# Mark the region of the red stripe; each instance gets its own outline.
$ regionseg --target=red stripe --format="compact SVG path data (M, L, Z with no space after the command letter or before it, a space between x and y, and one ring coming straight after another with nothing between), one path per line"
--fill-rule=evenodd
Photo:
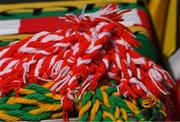
M57 31L57 30L66 28L71 27L71 24L67 22L66 23L64 19L60 19L59 17L44 17L42 18L38 18L26 19L22 19L21 21L20 30L19 28L19 33L35 33L43 31L51 31L49 32Z

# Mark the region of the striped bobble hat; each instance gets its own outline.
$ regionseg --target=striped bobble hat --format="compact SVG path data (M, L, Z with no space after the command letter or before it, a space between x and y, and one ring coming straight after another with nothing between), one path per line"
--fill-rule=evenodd
M79 101L87 90L92 91L103 85L101 84L109 85L109 80L114 80L116 81L115 85L120 96L136 99L141 98L146 98L150 96L154 96L160 99L165 95L169 94L168 89L176 85L169 74L159 66L157 65L151 60L135 51L134 49L141 45L135 38L132 32L127 27L122 24L123 20L121 17L124 13L131 11L131 10L120 11L117 5L112 4L108 4L97 12L88 14L84 14L84 10L80 15L69 14L60 18L65 20L64 27L54 32L50 33L46 31L41 32L33 36L0 48L0 92L2 96L7 94L14 89L18 92L19 89L31 83L43 84L50 81L54 81L49 89L54 93L58 93L62 95L61 103L63 106L64 113L72 111L74 107L75 94L77 94Z

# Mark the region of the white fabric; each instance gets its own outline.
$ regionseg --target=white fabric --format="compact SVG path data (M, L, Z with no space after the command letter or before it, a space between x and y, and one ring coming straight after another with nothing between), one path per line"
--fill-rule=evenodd
M19 33L20 23L20 19L16 19L14 20L4 20L0 21L0 35L14 34L18 34Z
M168 61L169 64L175 79L176 80L180 80L180 49L178 49L178 50Z

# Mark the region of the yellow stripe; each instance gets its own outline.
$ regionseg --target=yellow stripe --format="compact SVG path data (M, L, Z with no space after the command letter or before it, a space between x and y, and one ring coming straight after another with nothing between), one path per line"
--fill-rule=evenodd
M60 104L54 104L56 105L52 104L46 104L42 106L40 107L42 108L35 109L30 111L29 113L34 114L39 114L44 112L55 111L59 110L63 107L60 106Z
M94 119L99 108L100 104L99 100L96 100L94 106L93 104L93 108L91 110L90 119L91 121L94 120Z
M33 36L35 34L18 34L16 35L8 35L0 36L0 40L4 41L17 40L21 40L26 38L29 37Z
M59 113L55 113L50 116L51 119L60 118L62 118L63 112L57 112Z
M151 37L149 31L145 28L142 26L130 26L129 29L133 32L139 31L139 33L144 35L148 37L149 39Z
M142 107L147 108L153 107L156 103L156 101L154 97L152 96L148 99L146 99L142 100L142 105L141 103ZM152 105L151 107L149 99L151 99L152 103Z
M153 23L157 34L159 40L161 45L162 45L163 41L163 39L166 22L167 18L166 20L167 15L168 5L170 0L150 0L149 8L151 16L152 16Z
M38 105L39 106L43 104L43 103L36 100L34 100L26 98L10 97L7 102L7 104L18 104L16 103L23 104L36 105Z
M114 96L119 96L119 93L117 92L115 92L111 95Z
M115 121L115 119L112 114L106 111L103 111L103 118L106 118L107 117L114 121Z
M79 118L81 118L86 111L91 107L91 101L88 101L86 105L81 108L79 112Z
M105 85L100 88L101 91L104 91L109 87Z
M104 104L108 107L110 107L108 96L106 92L102 91L101 94L102 92L103 100Z
M0 119L5 121L14 122L20 120L22 119L18 117L11 116L5 113L7 111L4 111L0 110Z
M20 88L19 93L22 94L30 94L36 92L33 90L26 89L24 88Z
M53 95L52 93L48 93L44 95L52 98L56 100L61 100L62 96L58 94Z
M84 4L89 4L87 3L91 4L93 3L97 5L95 6L100 6L100 7L108 3L128 3L126 2L133 3L137 1L138 0L85 0L81 1L68 1L52 2L47 2L31 3L26 3L10 4L2 4L0 5L0 9L1 13L3 11L15 9L18 10L16 9L27 8L41 8L39 7L44 8L56 6L61 6L59 5L66 6L72 6L72 5L78 8L83 8L84 6Z
M166 118L167 115L168 114L163 111L161 109L160 111Z
M62 96L58 94L47 93L44 95L52 98L56 100L61 100ZM33 90L26 89L24 88L20 88L19 93L22 94L30 94L36 92ZM43 87L44 87L44 86L43 85Z
M128 116L126 111L124 110L126 109L121 108L119 109L122 114L122 116L126 122L128 120Z
M130 102L126 100L127 101L125 101L127 105L129 108L129 110L130 108L132 112L136 115L140 112L137 107L137 106Z
M115 113L115 119L117 120L119 118L120 114L119 108L116 106Z
M46 88L47 88L47 89L51 87L51 85L55 82L51 81L46 83L42 86Z
M163 48L163 55L167 57L169 57L173 54L176 49L176 35L177 21L176 23L177 19L177 0L170 0L169 8L168 13L167 21L166 26L164 37Z

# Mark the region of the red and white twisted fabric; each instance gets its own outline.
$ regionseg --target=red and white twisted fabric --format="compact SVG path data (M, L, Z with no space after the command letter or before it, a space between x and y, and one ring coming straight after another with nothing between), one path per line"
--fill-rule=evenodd
M50 33L46 31L41 32L31 37L9 45L10 46L0 47L0 90L2 95L13 89L17 89L29 83L36 82L40 84L50 81L54 81L54 83L50 89L53 92L58 92L64 96L62 100L65 110L72 109L75 91L79 94L79 98L88 89L92 89L92 90L102 83L101 79L109 80L112 79L118 82L117 88L121 96L136 98L141 97L145 97L153 95L160 97L168 94L168 88L176 85L167 72L147 58L137 53L134 49L140 45L134 38L133 33L128 28L121 24L122 20L120 16L124 13L129 11L120 11L117 5L108 5L97 12L89 15L82 14L78 16L70 14L63 17L69 24L70 22L72 26L56 32Z

